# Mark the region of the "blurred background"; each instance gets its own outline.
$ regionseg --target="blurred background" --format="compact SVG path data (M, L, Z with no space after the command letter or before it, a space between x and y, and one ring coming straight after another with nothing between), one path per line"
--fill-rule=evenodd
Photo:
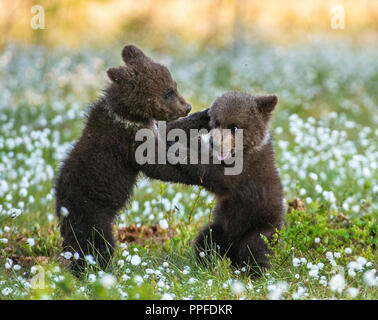
M4 46L7 42L15 40L28 43L41 43L51 45L83 46L84 45L103 46L118 42L133 42L159 50L171 50L176 47L177 39L186 43L194 43L201 46L206 45L222 46L237 41L246 41L253 39L283 43L310 39L320 34L330 37L343 37L356 42L377 41L378 19L378 0L288 0L284 1L268 0L108 0L37 0L0 0L0 45ZM30 25L32 15L31 10L33 5L42 5L45 11L45 30L33 30ZM346 18L342 29L337 27L338 19L342 15ZM332 18L337 25L332 28Z

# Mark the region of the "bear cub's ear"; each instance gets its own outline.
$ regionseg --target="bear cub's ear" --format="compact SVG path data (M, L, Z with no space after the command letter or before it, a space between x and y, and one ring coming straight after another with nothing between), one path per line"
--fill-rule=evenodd
M111 80L116 83L120 83L122 81L128 81L132 80L133 73L126 67L112 67L107 70L107 74L110 80Z
M131 64L136 61L142 59L146 58L142 50L133 45L127 45L123 48L122 53L122 57L125 63L127 64Z
M265 95L267 96L263 96L257 97L257 104L260 111L264 113L271 113L274 109L278 101L278 97L275 95Z

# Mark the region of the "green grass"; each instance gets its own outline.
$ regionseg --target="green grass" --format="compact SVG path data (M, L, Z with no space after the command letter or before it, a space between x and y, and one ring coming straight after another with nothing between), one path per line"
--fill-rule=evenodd
M271 259L272 267L259 278L248 278L246 270L233 270L225 257L211 256L198 263L191 245L201 227L210 220L214 197L201 188L167 184L141 178L135 190L135 196L127 208L120 213L114 230L133 224L144 226L156 225L165 218L175 235L161 244L151 239L142 244L133 243L118 247L111 265L104 273L91 266L80 280L69 273L61 256L61 239L55 214L53 185L58 166L73 142L78 138L83 125L85 108L97 96L104 84L106 67L119 64L118 52L100 52L90 49L72 52L57 48L8 46L0 56L0 299L271 299L377 299L377 199L378 189L377 184L378 62L377 47L373 45L357 49L345 44L321 42L284 48L253 43L236 52L231 47L216 51L200 52L188 47L170 57L152 53L158 59L168 64L184 96L198 109L210 105L217 95L232 89L260 93L276 93L280 101L272 123L277 165L280 171L287 203L296 197L302 200L303 208L291 209L286 216L286 223ZM44 289L32 289L32 278L44 270ZM141 262L136 266L130 262L132 256L140 256ZM43 270L36 271L35 265L41 265Z

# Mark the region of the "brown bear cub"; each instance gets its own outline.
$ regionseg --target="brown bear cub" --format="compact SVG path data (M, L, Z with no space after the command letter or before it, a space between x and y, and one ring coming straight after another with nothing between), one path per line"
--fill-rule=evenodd
M167 68L151 60L139 49L132 45L126 45L121 54L126 65L108 69L107 73L111 81L104 93L90 108L87 121L81 136L62 165L55 187L56 195L56 211L59 218L64 250L78 253L81 257L75 261L73 267L78 271L85 263L85 256L92 255L102 269L106 267L114 251L115 243L112 233L112 223L117 213L129 200L140 169L135 160L135 135L138 129L152 128L154 120L174 120L190 112L191 107L178 92L176 84Z
M209 115L202 112L201 116L196 120L203 122L209 117L209 127L215 131L211 136L209 146L215 150L214 155L222 162L214 163L210 158L210 164L197 164L179 165L180 170L185 174L182 184L202 185L216 196L216 202L213 221L202 230L195 241L195 247L199 259L214 249L223 256L228 256L235 267L249 266L252 274L259 274L262 268L269 268L268 248L261 236L262 234L271 241L276 231L282 227L284 217L282 188L280 178L275 165L273 144L269 132L269 121L273 110L278 100L274 95L256 97L246 93L236 92L229 92L216 99L209 110ZM225 161L232 155L236 157L243 151L241 174L225 175L225 168L230 165ZM243 129L243 139L242 148L235 147L235 136L238 129ZM191 121L192 128L202 125L193 121L194 114L177 122ZM149 167L147 171L149 176L164 179L160 174L154 174ZM226 134L219 134L225 128L231 137ZM232 140L230 144L225 143L225 140Z

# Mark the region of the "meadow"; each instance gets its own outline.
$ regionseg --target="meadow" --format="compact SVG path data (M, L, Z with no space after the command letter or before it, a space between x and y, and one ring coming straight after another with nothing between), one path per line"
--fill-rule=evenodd
M130 204L120 214L114 227L119 239L119 244L109 269L100 272L93 263L82 278L75 278L66 268L67 262L75 257L61 251L61 239L55 214L54 181L60 163L80 135L88 105L99 96L106 82L106 68L121 63L119 55L121 45L102 50L91 48L69 49L8 43L0 55L0 300L7 299L378 299L377 255L378 175L378 45L373 43L357 47L344 42L318 39L305 44L299 42L283 46L253 41L203 50L194 45L174 45L178 49L170 54L146 50L156 59L169 67L186 99L198 110L209 106L218 95L228 90L241 90L256 94L273 93L279 97L271 128L276 150L276 160L284 188L286 208L286 224L280 234L280 242L273 247L272 268L256 279L247 277L247 269L233 270L227 258L214 256L200 262L195 259L191 243L202 226L210 219L215 198L202 188L151 181L141 176ZM35 280L38 275L43 275L43 285L36 286Z

